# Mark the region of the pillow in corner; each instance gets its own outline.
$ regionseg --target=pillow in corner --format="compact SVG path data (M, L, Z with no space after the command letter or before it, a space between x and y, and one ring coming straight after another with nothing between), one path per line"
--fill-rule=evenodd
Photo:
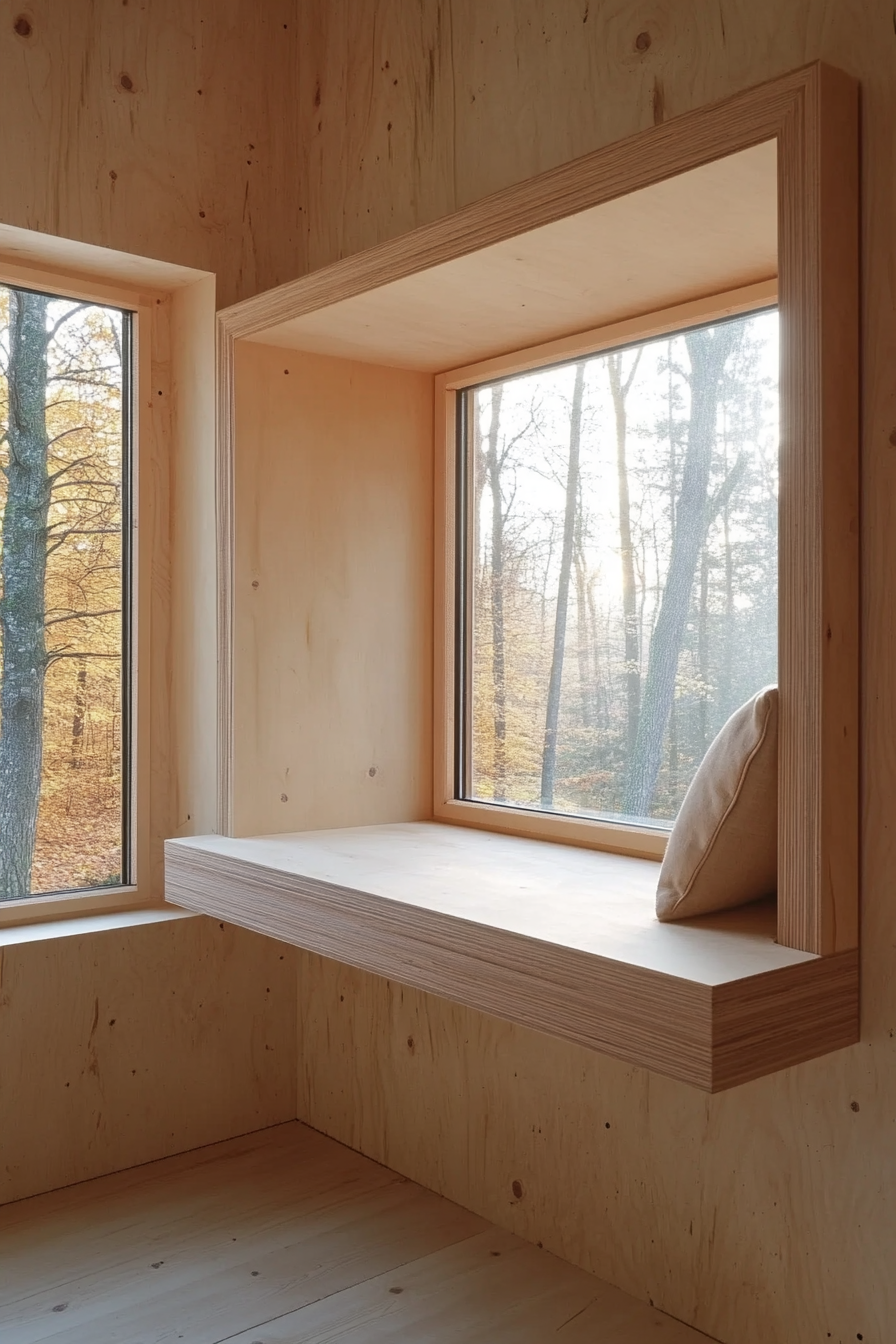
M684 919L742 905L774 893L777 885L777 807L778 687L765 687L732 715L711 744L688 789L671 832L659 877L655 912L661 921Z

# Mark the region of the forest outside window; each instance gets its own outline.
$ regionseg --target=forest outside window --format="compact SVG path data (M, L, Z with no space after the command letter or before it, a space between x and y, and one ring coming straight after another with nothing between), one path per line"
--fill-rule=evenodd
M0 903L51 893L125 886L132 881L130 724L132 313L122 309L4 285L0 290L0 414L3 426L0 448Z
M777 681L778 603L778 309L768 308L469 386L458 393L457 706L455 721L455 797L461 801L668 832L704 752L727 717L759 688Z

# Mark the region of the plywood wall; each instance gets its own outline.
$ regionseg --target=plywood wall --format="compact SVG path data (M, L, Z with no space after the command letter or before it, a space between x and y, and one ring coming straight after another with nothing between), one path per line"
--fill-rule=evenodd
M292 950L209 919L184 918L88 932L67 931L51 938L0 947L0 1203L287 1120L294 1117L295 1026L282 1009L296 990Z
M298 89L305 202L302 266L323 265L592 148L820 57L859 77L863 91L863 752L863 1040L854 1048L715 1098L308 955L300 959L300 1115L311 1123L621 1285L730 1344L890 1341L896 1316L896 1141L896 825L896 624L892 617L896 546L896 244L896 32L890 0L674 0L488 0L421 0L321 0L302 7Z
M60 0L0 0L0 222L217 272L218 303L232 302L295 275L302 213L295 170L297 115L281 115L294 99L298 17L293 0ZM294 960L291 952L203 920L191 919L0 948L0 1202L290 1118L295 1112ZM184 600L174 632L166 626L170 595L191 557L215 555L196 530L164 510L170 488L177 499L193 493L200 532L213 530L213 465L194 454L197 425L207 434L213 376L210 358L189 388L164 380L179 408L182 436L176 461L159 463L155 517L162 551L151 580L154 624L157 706L173 691L182 721L152 723L158 761L170 760L167 732L208 740L204 716L215 714L199 662L173 669L173 649L190 650L204 633L214 659L214 641ZM202 823L195 804L215 795L208 760L198 759L182 779L154 779L154 808L170 829L193 830ZM203 314L184 310L208 301L196 291L175 300L174 336Z
M233 834L245 835L428 818L431 813L432 673L433 379L429 375L243 342L237 347L235 453L234 693Z
M0 222L217 272L221 306L293 277L298 263L296 245L301 226L295 116L284 112L294 100L298 26L295 0L126 0L0 0L0 157Z
M728 1341L889 1341L896 1309L891 1250L896 1239L896 975L896 833L891 816L896 798L896 624L889 619L896 530L891 502L896 481L896 266L896 39L890 0L488 0L270 0L37 0L23 6L0 1L0 220L217 271L221 305L376 242L580 153L821 56L863 80L864 178L863 869L864 1023L861 1046L716 1098L310 957L301 959L299 1105L303 1117ZM12 1196L279 1118L281 1069L297 1076L286 1027L275 1066L253 1024L267 1022L268 988L283 1014L294 1001L288 980L268 979L270 945L216 941L215 927L187 920L162 935L132 931L108 944L71 939L54 951L6 950L0 1002L0 1167ZM132 1032L116 1054L114 1028L95 1060L87 1048L96 1004L127 1002ZM41 1154L69 1121L79 1139L61 1160ZM181 1080L176 1139L166 1127L170 1079ZM128 1103L126 1070L146 1068L142 1092ZM76 1108L54 1093L80 1069ZM53 1071L25 1066L52 1053Z

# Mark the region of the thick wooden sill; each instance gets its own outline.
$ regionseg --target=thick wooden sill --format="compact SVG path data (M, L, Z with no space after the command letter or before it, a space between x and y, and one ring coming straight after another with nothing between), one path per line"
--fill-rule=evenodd
M854 951L821 958L776 944L774 906L762 904L683 924L659 924L653 914L657 864L646 860L434 823L411 823L241 839L210 836L166 842L166 899L179 906L208 914L372 972L666 1074L713 1092L854 1043L858 1038L858 958Z
M158 923L164 923L193 917L194 912L169 906L147 906L136 909L91 911L85 914L73 914L66 918L48 919L38 922L31 920L18 924L0 925L0 958L4 947L67 938L90 936Z

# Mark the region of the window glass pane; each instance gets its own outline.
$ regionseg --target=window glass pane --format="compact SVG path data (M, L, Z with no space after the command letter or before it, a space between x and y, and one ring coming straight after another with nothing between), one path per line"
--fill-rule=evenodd
M464 702L465 735L461 796L476 800L669 827L709 743L730 714L756 691L777 679L778 314L767 311L475 388L467 394L465 448L469 545L465 586L470 647Z
M0 286L0 666L0 901L63 890L117 885L129 880L125 808L128 740L125 644L127 578L126 569L130 316L116 309Z

